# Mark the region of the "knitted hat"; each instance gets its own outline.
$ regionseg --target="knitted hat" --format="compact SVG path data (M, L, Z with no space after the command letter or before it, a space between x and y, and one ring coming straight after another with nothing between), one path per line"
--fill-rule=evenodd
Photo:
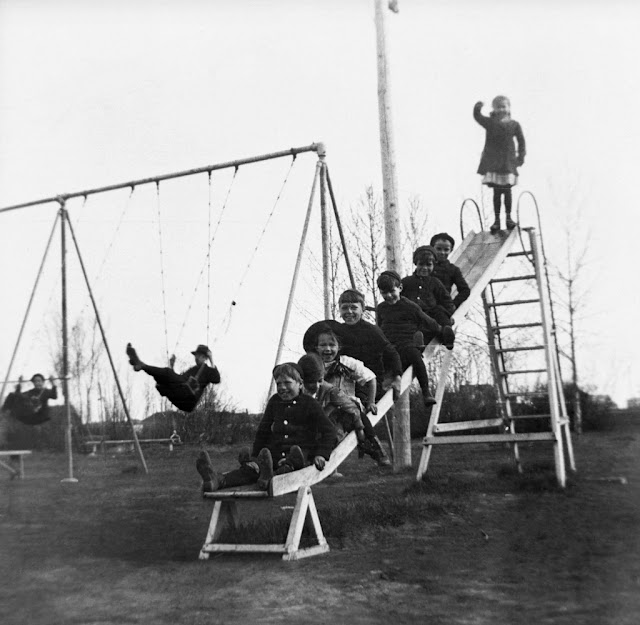
M445 240L451 242L452 250L455 245L454 238L447 233L443 232L433 235L430 241L430 246L434 246L436 241L441 240Z
M301 368L303 373L303 379L305 383L314 383L322 380L324 376L324 365L322 360L318 354L310 352L299 358L298 364Z
M422 256L427 252L432 254L435 261L437 259L437 255L435 249L430 245L424 245L419 247L414 251L413 258L413 263L416 264L418 263L418 259Z
M296 371L300 377L301 380L303 380L304 376L302 368L298 363L292 362L286 362L275 366L272 372L272 376L275 378L277 373L282 373L281 368L285 369L289 367Z
M398 273L392 270L387 270L382 272L379 276L377 280L377 284L379 288L390 288L395 285L401 285L402 283L401 279Z

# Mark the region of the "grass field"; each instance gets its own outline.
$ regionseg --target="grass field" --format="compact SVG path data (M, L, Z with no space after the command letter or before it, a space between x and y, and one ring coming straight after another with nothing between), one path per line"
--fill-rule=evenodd
M610 431L585 434L574 440L578 469L563 492L555 487L550 448L544 444L522 448L526 474L520 477L512 470L510 450L500 445L435 448L426 482L415 484L415 472L394 473L352 455L342 467L344 478L326 480L312 489L331 552L296 562L282 562L277 556L221 555L198 561L213 504L199 497L200 480L193 466L198 448L185 446L171 453L164 447L146 451L150 475L141 473L132 454L112 454L106 457L76 456L76 484L60 483L67 471L65 456L36 453L25 461L26 479L10 481L8 473L0 473L0 621L3 625L224 623L357 624L363 623L500 624L534 623L636 625L640 620L640 423L618 421ZM267 502L240 505L245 535L258 541L285 531L293 495ZM233 468L238 448L209 449L218 468ZM415 444L414 465L418 462L420 446Z

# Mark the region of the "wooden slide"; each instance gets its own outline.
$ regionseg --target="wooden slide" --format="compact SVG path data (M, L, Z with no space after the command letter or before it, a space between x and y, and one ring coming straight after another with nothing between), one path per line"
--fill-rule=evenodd
M351 431L337 446L322 471L317 470L313 465L298 471L276 476L272 480L268 491L258 490L253 486L222 490L204 494L204 498L214 500L215 504L205 542L200 553L200 559L207 559L213 552L265 552L282 553L285 560L292 560L328 551L328 546L322 532L310 487L322 481L334 472L347 457L356 449L357 443L355 433ZM255 545L225 544L216 542L223 527L227 522L235 526L238 522L235 500L254 500L280 496L297 491L297 500L294 509L287 539L284 544L266 545ZM459 267L471 290L470 296L456 311L453 316L458 327L473 304L495 274L518 238L518 230L502 231L494 235L486 232L470 233L452 254L450 260ZM299 549L300 538L308 510L319 542L314 547ZM373 426L393 407L393 392L389 391L377 402L377 415L367 414ZM433 357L440 343L438 339L433 339L424 350L423 357L427 362ZM412 368L408 367L401 379L401 394L408 390L413 380ZM439 389L435 399L441 402L443 389Z

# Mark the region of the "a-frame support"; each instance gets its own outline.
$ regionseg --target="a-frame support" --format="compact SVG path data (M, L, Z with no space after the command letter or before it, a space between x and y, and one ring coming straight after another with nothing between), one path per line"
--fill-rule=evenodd
M269 498L268 491L243 491L206 493L207 498L216 499L207 534L199 555L199 559L208 559L211 553L232 552L279 553L286 562L320 554L329 551L329 546L324 536L312 492L310 486L301 486L297 491L296 503L293 510L285 543L257 544L223 543L217 542L224 527L236 528L238 524L238 514L236 502ZM300 548L300 541L307 517L307 512L311 522L310 525L313 529L317 544L306 548Z

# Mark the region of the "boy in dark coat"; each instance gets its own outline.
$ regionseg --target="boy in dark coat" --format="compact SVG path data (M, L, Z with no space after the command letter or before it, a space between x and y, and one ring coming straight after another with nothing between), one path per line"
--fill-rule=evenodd
M395 271L384 271L379 277L377 282L380 293L384 300L377 307L376 312L378 325L397 350L401 358L403 367L413 366L413 371L421 387L425 405L432 405L436 402L429 389L429 381L421 350L415 344L414 339L415 333L426 328L433 336L439 337L447 349L452 349L455 338L455 334L449 325L441 326L432 318L426 315L418 305L405 297L401 296L402 284L400 277Z
M416 268L413 274L402 279L402 293L404 297L418 304L423 311L430 317L434 319L441 325L452 325L451 316L455 309L449 293L440 280L433 276L437 253L432 246L421 246L414 251L413 260Z
M203 481L202 492L212 492L220 489L257 483L259 489L266 490L273 476L301 469L312 462L318 470L322 470L336 443L336 431L334 425L324 413L320 405L313 397L302 393L303 385L302 370L297 363L285 363L274 367L273 374L277 391L269 400L255 436L251 455L240 454L240 468L222 474L213 470L209 456L205 450L201 452L195 465Z
M452 301L456 310L463 302L467 300L470 294L470 290L469 286L458 267L449 261L448 258L453 249L455 242L453 238L446 232L435 234L430 240L430 244L434 249L436 253L436 262L432 275L441 281L447 291L451 293L452 286L456 285L457 293Z

